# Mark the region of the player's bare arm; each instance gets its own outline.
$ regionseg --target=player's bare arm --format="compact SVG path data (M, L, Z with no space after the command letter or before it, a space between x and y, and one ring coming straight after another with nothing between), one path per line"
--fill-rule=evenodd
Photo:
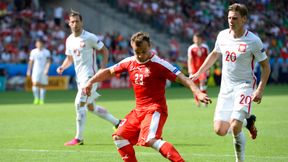
M56 70L59 75L62 75L63 71L69 67L73 62L73 57L68 55L67 55L61 66L56 69L58 70Z
M29 78L31 76L31 72L32 66L34 62L33 60L29 60L28 66L26 74Z
M271 71L270 66L268 59L264 59L266 60L259 62L259 63L261 67L261 79L259 83L258 87L254 93L252 97L252 100L257 103L260 104L262 99L262 94L263 96L264 89L266 85Z
M108 64L109 53L108 48L107 50L106 46L103 46L101 50L98 51L103 55L102 63L101 61L100 69L102 69L106 68L107 62Z
M212 103L212 100L210 99L206 93L202 93L199 88L195 85L196 84L192 81L182 73L181 73L177 76L176 81L178 82L189 88L192 92L193 93L198 97L200 101L206 104Z
M217 60L219 56L220 55L216 52L215 48L207 57L204 62L196 73L191 76L190 79L194 80L193 81L198 79L200 75L208 70Z
M49 70L51 63L51 58L48 58L47 62L45 66L44 74L47 75L48 75Z
M92 88L92 86L94 83L103 81L110 78L114 76L114 72L113 69L106 68L102 70L97 72L92 78L90 78L82 90L83 90L84 94L88 95L89 97L91 94L91 92L90 92Z
M189 79L192 75L192 74L193 68L192 70L193 66L192 68L192 62L193 58L190 54L190 53L189 49L187 53L188 58L187 63L188 67Z

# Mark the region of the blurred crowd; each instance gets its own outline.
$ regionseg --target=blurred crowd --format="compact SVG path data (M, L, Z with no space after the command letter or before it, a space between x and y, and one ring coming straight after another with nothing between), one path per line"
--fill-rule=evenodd
M196 1L188 0L101 0L108 3L113 7L117 8L122 12L128 12L133 18L135 15L143 22L147 23L160 32L165 32L171 36L170 47L170 51L162 51L156 46L154 50L162 57L171 61L176 62L179 55L179 44L178 40L190 43L192 37L195 32L202 32L209 47L212 49L217 35L219 31L227 27L226 10L229 5L233 1L225 0L218 1L214 0ZM35 40L40 37L44 39L46 43L46 47L51 51L54 64L60 64L65 57L65 40L70 32L67 22L67 14L62 7L57 5L50 7L41 8L37 0L2 0L0 3L0 63L14 63L18 64L23 63L27 63L30 51L34 46ZM241 0L248 6L249 12L249 22L247 28L251 31L259 35L262 40L270 60L272 69L271 82L279 83L284 82L288 83L288 15L286 11L288 7L283 1L269 0ZM122 35L121 32L112 31L109 33L96 33L103 41L110 51L109 65L113 65L120 60L132 54L129 42L130 35Z
M202 1L184 0L101 0L108 3L123 12L128 12L132 17L136 17L142 21L148 23L160 32L164 32L169 34L174 37L178 37L181 41L190 42L192 37L195 32L202 32L210 49L213 49L217 34L221 30L228 27L227 20L227 9L229 5L235 2L235 0L206 0ZM247 4L249 14L247 28L251 31L259 35L263 42L268 56L269 56L272 69L271 81L278 83L279 82L288 82L288 69L288 14L286 11L288 10L288 6L285 1L269 0L239 0L236 2Z

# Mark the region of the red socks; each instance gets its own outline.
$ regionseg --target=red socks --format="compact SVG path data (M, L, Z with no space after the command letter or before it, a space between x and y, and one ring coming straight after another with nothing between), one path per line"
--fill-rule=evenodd
M184 160L178 152L174 147L173 145L167 142L165 142L162 146L159 151L162 155L163 156L173 162L185 162Z
M136 155L135 157L135 152L133 147L130 143L129 145L127 145L123 147L118 149L118 151L120 154L124 162L137 162Z
M185 162L184 160L178 152L174 147L173 145L167 142L165 142L161 147L159 151L162 155L164 157L168 159L173 162ZM137 162L137 161L134 149L132 145L130 144L127 145L118 149L118 151L120 154L124 162Z

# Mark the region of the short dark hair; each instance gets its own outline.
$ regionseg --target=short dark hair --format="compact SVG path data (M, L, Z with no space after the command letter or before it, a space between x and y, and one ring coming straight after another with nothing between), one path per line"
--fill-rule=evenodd
M45 42L44 38L40 37L39 37L35 39L35 42L38 42L45 43Z
M231 5L230 5L228 9L228 11L234 11L239 12L239 13L242 17L246 16L247 18L248 13L248 9L247 8L244 4L235 3Z
M70 17L80 16L79 17L82 22L82 14L81 16L80 12L74 11L76 10L71 9L69 14L69 18Z
M196 32L196 34L195 32L193 36L195 36L201 38L203 37L203 34L200 32Z
M131 38L131 43L132 43L134 42L136 46L141 46L141 45L145 40L150 46L150 38L148 33L144 32L138 32L134 34L133 34Z

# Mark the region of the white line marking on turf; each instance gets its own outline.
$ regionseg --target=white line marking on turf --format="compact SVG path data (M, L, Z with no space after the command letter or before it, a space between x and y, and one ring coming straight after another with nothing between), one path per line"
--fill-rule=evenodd
M113 152L98 151L84 150L44 150L38 149L40 150L34 149L3 149L2 147L1 151L21 152L53 152L72 153L98 153L104 156L111 156L111 154L117 154L118 156L118 152L117 151ZM248 157L258 159L270 159L279 160L283 160L287 159L288 161L288 156L260 156L250 155L246 155L246 157ZM195 156L200 157L208 157L206 156L213 157L234 157L234 155L230 154L199 154L191 153L193 154L189 154L189 155ZM157 155L158 157L158 153L156 151L155 153L149 152L139 152L136 154L141 155L146 155L150 156L153 155ZM183 155L187 155L189 153L180 153Z

